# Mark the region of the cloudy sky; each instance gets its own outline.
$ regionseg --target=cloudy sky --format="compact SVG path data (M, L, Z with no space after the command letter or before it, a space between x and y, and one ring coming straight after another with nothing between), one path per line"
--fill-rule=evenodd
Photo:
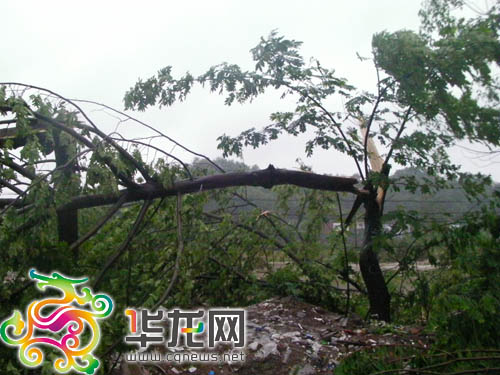
M189 71L195 75L203 73L209 66L225 61L239 64L248 69L253 67L249 50L273 29L289 38L303 41L302 54L306 59L313 56L361 89L373 90L375 81L374 69L369 62L360 62L355 55L370 56L371 35L382 30L418 29L420 0L360 0L354 1L314 0L194 1L44 1L0 1L3 37L0 49L0 82L13 81L46 87L68 98L91 99L122 110L124 93L140 78L148 78L167 65L173 65L175 75ZM219 156L216 138L223 133L234 135L250 127L260 127L268 123L268 116L272 111L290 109L289 103L282 102L272 93L256 101L251 105L227 107L223 105L223 99L200 89L195 91L187 101L170 108L154 109L132 114L157 128L189 147L213 157ZM271 162L277 167L294 168L298 157L319 172L338 174L351 174L355 172L352 162L332 152L317 152L311 159L303 156L304 138L287 138L255 151L247 150L244 154L244 162L264 167ZM458 148L452 152L454 160L460 162L466 170L492 173L495 179L500 181L500 172L495 164L478 158L463 149ZM88 109L103 129L112 129L117 120L108 114ZM137 134L138 128L131 124L119 128L124 135ZM343 103L331 102L333 110Z

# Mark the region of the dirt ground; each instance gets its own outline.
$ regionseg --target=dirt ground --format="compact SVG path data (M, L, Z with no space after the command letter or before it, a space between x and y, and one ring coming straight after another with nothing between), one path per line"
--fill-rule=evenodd
M174 374L225 375L231 374L252 375L291 375L334 374L336 367L344 357L367 346L373 346L401 344L420 346L427 346L428 339L421 331L421 327L384 327L383 323L368 323L356 316L346 317L326 311L321 308L302 302L290 297L274 298L246 308L247 312L245 361L220 364L185 363L181 365L165 362L139 365L122 362L121 367L117 368L115 374L135 375Z

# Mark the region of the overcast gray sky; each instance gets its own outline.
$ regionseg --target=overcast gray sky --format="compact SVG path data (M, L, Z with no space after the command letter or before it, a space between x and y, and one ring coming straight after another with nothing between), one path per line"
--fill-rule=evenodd
M420 0L367 0L343 1L325 0L295 1L291 0L263 1L109 1L4 1L0 2L3 35L0 62L0 81L16 81L46 87L66 97L95 100L123 110L123 94L140 78L148 78L166 65L173 65L175 75L189 71L195 75L203 73L209 66L225 61L252 68L249 50L274 28L288 38L304 41L301 53L307 58L313 56L361 89L373 90L376 81L373 66L368 62L360 63L355 53L369 57L372 34L383 30L418 29ZM272 94L262 97L249 106L223 106L223 98L196 89L186 102L161 110L153 109L133 115L158 128L187 146L213 157L220 155L216 148L216 138L223 133L234 135L252 126L259 127L268 124L268 115L274 110L291 108ZM244 162L264 167L271 162L278 167L294 168L297 156L320 173L351 174L356 172L351 161L332 152L317 152L311 159L303 156L304 138L288 138L257 150L245 150ZM493 174L495 180L500 181L500 172L495 164L474 158L466 150L456 149L453 153L454 160L463 164L466 170ZM114 125L113 118L102 113L90 112L105 129ZM119 129L125 134L138 132L131 124ZM342 103L331 103L334 109Z

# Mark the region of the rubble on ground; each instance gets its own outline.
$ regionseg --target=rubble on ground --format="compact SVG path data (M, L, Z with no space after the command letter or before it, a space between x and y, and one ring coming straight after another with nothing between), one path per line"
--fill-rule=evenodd
M129 370L129 374L151 375L156 374L185 374L218 375L238 374L243 375L291 375L334 374L336 368L342 359L356 351L378 346L404 345L427 346L428 339L418 327L402 327L386 325L382 322L366 322L356 315L348 317L327 311L322 308L303 302L291 297L270 299L246 308L247 314L246 346L245 350L246 361L220 364L204 364L194 363L181 365L168 363L136 366L141 372L134 372Z

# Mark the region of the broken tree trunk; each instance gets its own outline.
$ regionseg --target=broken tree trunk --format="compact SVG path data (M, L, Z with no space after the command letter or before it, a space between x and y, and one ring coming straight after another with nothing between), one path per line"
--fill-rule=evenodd
M370 314L374 315L378 320L390 321L390 295L381 269L379 263L376 246L376 239L381 233L382 224L381 220L383 212L383 202L386 191L380 185L376 190L369 183L367 187L369 194L363 197L363 203L365 210L365 230L363 244L359 260L360 269L368 294L370 306ZM360 120L360 128L363 136L366 142L366 149L372 172L382 173L384 162L378 151L374 141L369 135L364 120Z
M365 215L365 228L364 239L359 261L360 269L368 294L370 306L370 314L375 315L377 319L390 322L390 295L381 269L379 263L377 252L375 245L376 238L381 234L381 216L380 207L376 199L375 193L364 199Z

